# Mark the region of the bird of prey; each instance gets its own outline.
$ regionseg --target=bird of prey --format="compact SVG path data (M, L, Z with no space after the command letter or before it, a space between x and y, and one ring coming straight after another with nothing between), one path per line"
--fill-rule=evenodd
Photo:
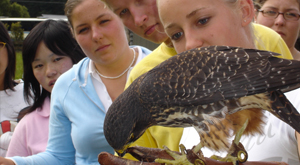
M217 151L228 150L230 147L230 140L238 133L245 135L252 135L258 133L262 133L262 127L264 123L263 116L264 118L263 110L267 110L280 119L287 123L297 131L300 132L300 117L297 111L286 98L283 93L300 87L300 61L288 60L275 57L278 54L266 51L225 46L211 46L209 47L197 48L186 51L172 57L136 79L112 104L107 112L104 124L104 133L108 142L115 150L120 155L124 155L124 153L131 143L135 141L151 126L158 125L172 127L188 127L193 126L199 134L201 143L197 146L204 146Z

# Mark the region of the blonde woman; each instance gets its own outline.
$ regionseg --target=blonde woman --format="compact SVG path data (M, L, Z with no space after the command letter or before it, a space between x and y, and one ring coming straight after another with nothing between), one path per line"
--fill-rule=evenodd
M181 0L158 0L157 2L159 14L166 32L171 39L174 46L177 52L181 52L192 48L216 45L222 45L235 46L247 48L257 48L254 35L253 37L252 21L254 14L253 5L251 0L191 0L187 1ZM256 153L255 155L253 151L249 153L249 160L256 161L283 161L290 164L300 164L297 160L297 140L295 136L295 130L290 127L282 133L278 127L270 128L268 124L265 128L265 135L259 138L259 143L264 143L264 147L260 147L259 151L255 149ZM187 144L190 148L193 144L198 139L197 134L193 134L193 129L185 129L180 143ZM242 141L248 151L254 146L253 141L249 147L248 141ZM203 152L205 156L210 156L210 151L204 148ZM266 117L266 121L271 120L269 113L265 113ZM294 97L290 100L297 106ZM299 88L296 92L298 96L299 99ZM274 136L273 139L265 136ZM175 10L168 10L168 8L172 8ZM290 93L287 95L291 98ZM283 145L289 143L291 145ZM292 151L292 155L288 153ZM262 155L259 157L255 156L257 155Z

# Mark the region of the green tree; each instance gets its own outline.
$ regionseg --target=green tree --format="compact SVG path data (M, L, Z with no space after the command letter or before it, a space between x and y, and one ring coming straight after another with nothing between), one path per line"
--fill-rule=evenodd
M5 28L8 30L10 26L6 23L4 23Z
M10 5L10 0L1 0L0 3L0 16L9 16L10 14L10 7L11 3Z
M30 17L29 13L26 7L19 4L15 2L10 6L11 8L11 13L10 17L22 17L27 18L25 17Z
M64 6L67 0L28 0L24 1L20 0L10 0L13 2L17 2L22 5L26 6L28 10L31 17L37 17L42 15L43 14L49 14L64 15Z
M16 22L18 23L12 23L11 26L12 39L15 41L23 41L24 37L24 28L23 30L20 22Z
M16 2L12 3L11 2L10 0L1 0L0 3L0 16L15 17L30 17L27 7L24 6L17 3Z

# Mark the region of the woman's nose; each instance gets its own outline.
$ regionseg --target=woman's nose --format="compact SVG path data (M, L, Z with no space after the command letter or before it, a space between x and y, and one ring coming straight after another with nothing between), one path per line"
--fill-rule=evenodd
M101 30L99 28L95 27L93 28L92 29L92 37L94 41L98 41L103 38L103 34Z
M285 24L286 21L284 17L283 13L278 13L280 14L276 17L278 18L275 18L275 25L281 26Z
M186 50L189 50L195 48L201 47L203 46L203 42L201 38L200 37L196 35L191 35L193 36L186 36Z
M52 77L57 74L57 72L55 66L51 64L48 64L47 66L46 73L47 77Z

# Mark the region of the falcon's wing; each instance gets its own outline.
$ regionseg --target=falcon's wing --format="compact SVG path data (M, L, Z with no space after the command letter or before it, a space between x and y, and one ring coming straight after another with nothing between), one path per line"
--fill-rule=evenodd
M171 58L149 71L145 76L140 86L139 91L140 98L145 102L153 104L166 106L175 105L199 105L214 102L220 100L224 100L246 96L264 92L281 88L289 88L289 85L295 85L296 82L300 83L300 62L280 59L272 56L278 54L266 51L233 47L219 46L210 46L212 47L198 48L183 52Z

